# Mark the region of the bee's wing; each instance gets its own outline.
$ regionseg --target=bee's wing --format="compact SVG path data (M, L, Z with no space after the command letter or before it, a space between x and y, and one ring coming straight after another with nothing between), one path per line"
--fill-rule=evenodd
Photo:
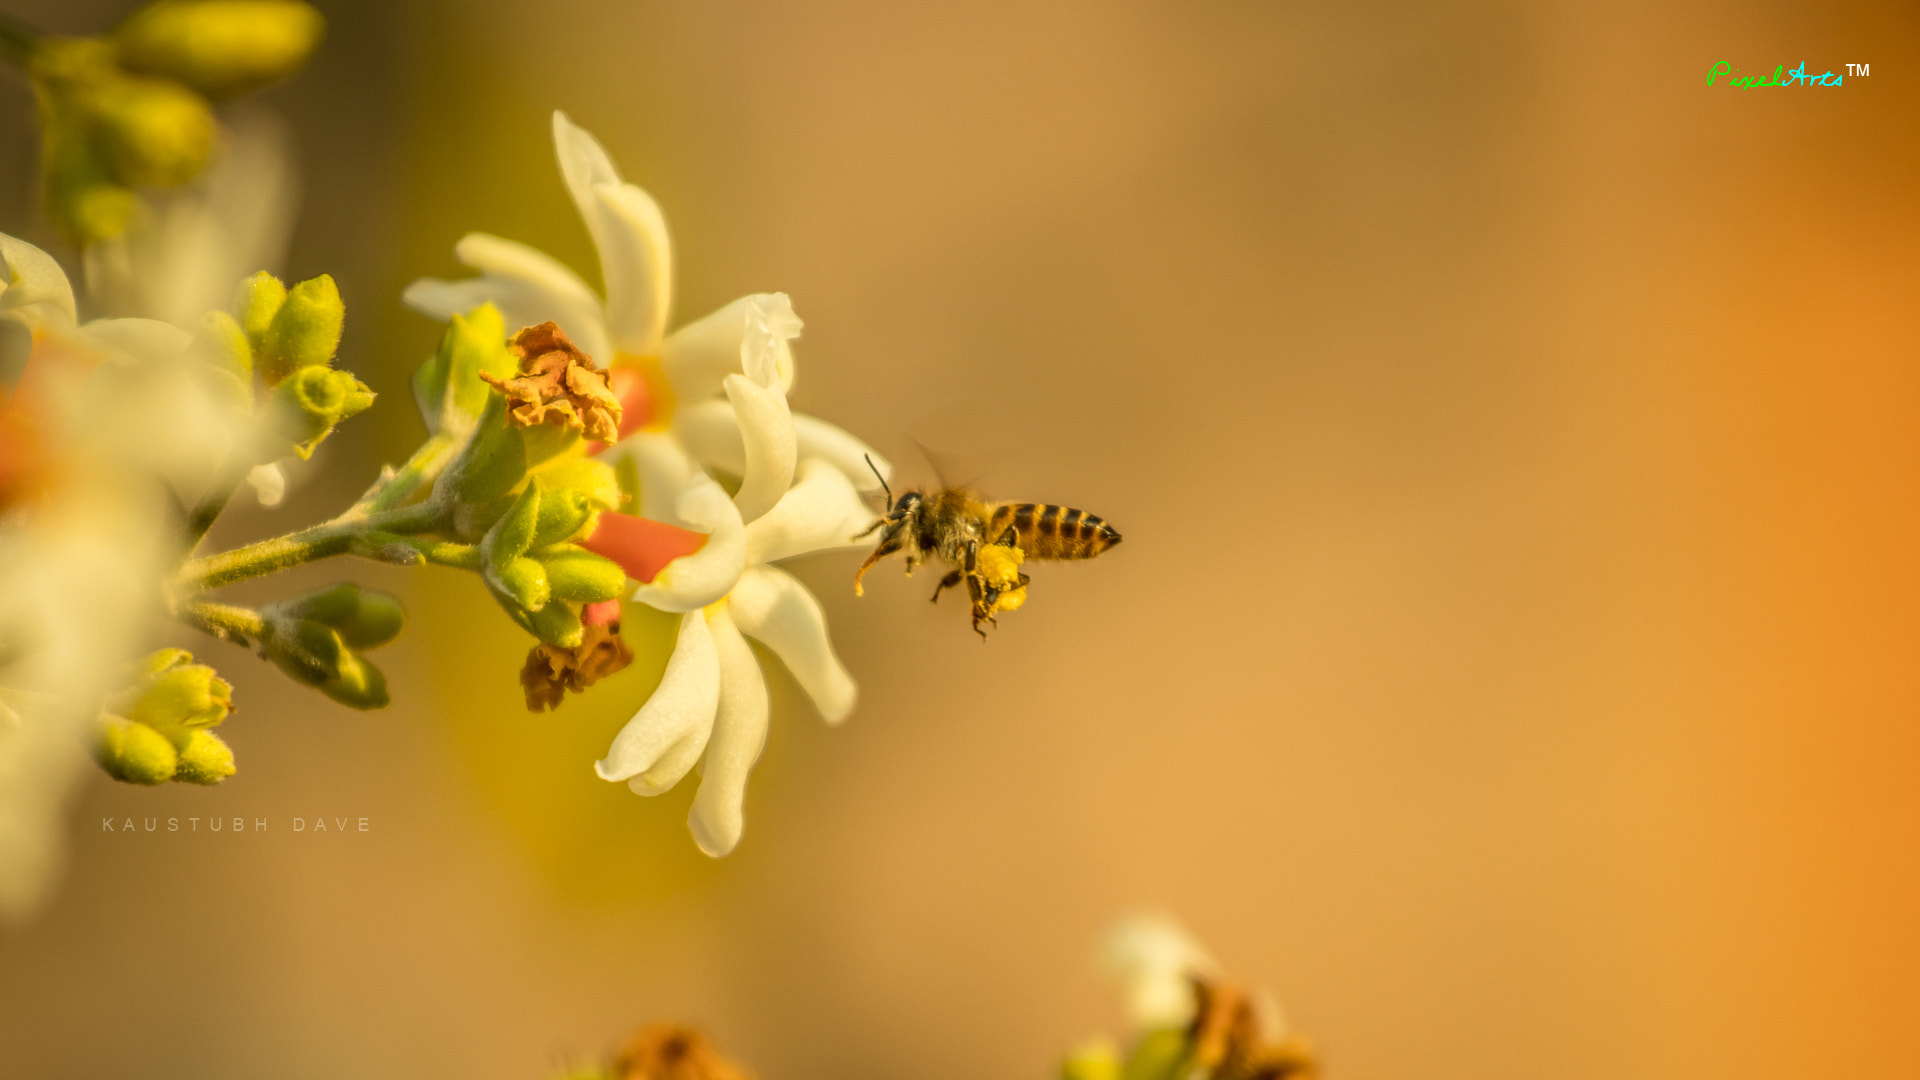
M964 455L948 451L936 451L914 438L913 444L930 466L940 487L944 489L974 489L987 472L978 459L978 455Z

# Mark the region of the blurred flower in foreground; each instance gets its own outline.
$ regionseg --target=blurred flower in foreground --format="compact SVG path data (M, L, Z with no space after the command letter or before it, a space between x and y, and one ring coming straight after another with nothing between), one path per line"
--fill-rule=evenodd
M1092 1041L1068 1056L1061 1068L1062 1080L1308 1080L1319 1075L1318 1060L1305 1040L1287 1033L1277 1008L1222 979L1213 961L1182 927L1165 917L1145 916L1126 920L1112 933L1107 950L1108 965L1123 979L1136 1032L1131 1047L1124 1056L1105 1040Z
M134 318L77 324L71 286L55 260L33 246L0 234L0 685L0 916L23 918L40 902L59 865L61 808L86 768L104 697L117 686L149 620L161 610L158 586L169 560L177 556L178 522L172 492L197 490L212 480L222 456L238 437L208 366L192 358L191 335L168 324ZM130 703L158 717L162 702Z
M601 514L579 545L618 564L640 585L632 599L682 616L676 644L659 687L596 766L599 775L647 796L665 792L699 764L703 778L688 821L698 845L711 856L727 855L740 841L746 779L764 744L769 720L766 683L746 636L757 639L783 661L830 724L848 716L857 694L851 677L832 651L820 605L796 579L771 564L798 555L847 546L874 517L859 491L887 468L864 443L831 424L791 413L786 397L795 377L792 341L802 327L784 293L751 294L668 335L672 293L671 246L661 212L647 192L625 181L593 136L556 112L552 132L563 179L596 245L607 290L603 300L569 269L532 248L488 234L467 234L455 254L481 276L458 281L418 280L404 293L408 303L431 316L451 318L492 303L512 326L554 322L589 357L608 357L616 430L590 435L610 444L599 456L622 471L631 505ZM572 677L574 658L536 649L523 676L531 708L557 703Z
M162 0L135 13L116 33L99 39L30 34L9 25L5 40L8 55L26 67L40 107L43 126L43 179L49 213L73 241L85 246L122 236L142 213L135 189L179 187L195 179L216 152L219 134L212 103L282 79L301 67L321 39L325 22L315 7L297 0Z
M747 1080L748 1074L724 1056L696 1029L675 1023L651 1023L638 1030L606 1065L568 1071L562 1080Z

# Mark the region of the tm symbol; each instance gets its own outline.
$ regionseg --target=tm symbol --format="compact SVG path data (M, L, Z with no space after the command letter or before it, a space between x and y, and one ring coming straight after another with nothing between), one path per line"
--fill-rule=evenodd
M1845 65L1850 76L1865 77L1869 76L1869 65L1864 63L1858 64L1849 63Z

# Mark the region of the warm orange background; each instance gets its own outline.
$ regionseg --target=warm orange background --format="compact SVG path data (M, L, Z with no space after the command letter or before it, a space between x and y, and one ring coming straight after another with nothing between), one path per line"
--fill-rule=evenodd
M1092 566L1041 568L1031 601L986 646L891 568L856 602L845 554L806 563L865 698L845 728L826 731L783 675L739 853L717 864L697 855L682 826L691 787L646 802L588 770L647 687L640 669L553 716L520 712L512 677L525 642L462 576L354 568L410 597L414 625L385 658L399 705L372 717L333 708L232 649L205 647L239 684L238 777L215 790L88 788L71 876L51 914L0 942L0 1040L9 1076L533 1079L598 1054L641 1018L694 1018L768 1079L1045 1077L1061 1049L1121 1019L1089 956L1110 917L1143 904L1179 912L1238 973L1277 992L1341 1078L1903 1077L1920 1070L1920 382L1920 18L1909 5L1475 3L459 4L329 3L335 33L317 66L271 99L297 122L310 182L291 272L339 276L351 308L345 361L387 395L286 509L222 523L230 543L327 513L416 438L404 378L436 333L394 299L413 275L450 272L453 239L487 228L593 266L550 159L545 113L565 107L664 203L681 253L683 318L750 291L785 289L807 321L795 405L864 434L916 475L910 439L971 453L994 494L1083 505L1120 526L1127 543ZM30 220L27 97L9 83L0 229ZM1726 91L1703 83L1720 59L1746 72L1872 64L1840 89ZM99 835L101 816L268 816L265 835ZM287 834L289 816L370 816L369 835ZM106 25L65 0L36 0L18 13L67 30Z

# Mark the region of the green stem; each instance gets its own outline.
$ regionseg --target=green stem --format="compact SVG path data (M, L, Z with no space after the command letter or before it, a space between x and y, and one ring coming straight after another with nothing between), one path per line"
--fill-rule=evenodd
M374 490L360 505L368 512L376 513L393 509L407 502L424 483L438 475L459 447L459 442L444 432L429 437L394 475Z
M213 485L189 514L185 539L182 549L182 555L190 555L204 537L246 477L249 466L232 464L240 459L236 456L229 456L229 464L224 464Z
M10 15L0 12L0 53L17 65L24 67L37 49L39 40L45 36L42 32Z
M254 610L235 606L202 601L191 601L183 605L177 616L184 623L218 638L244 646L263 637L266 629L263 618Z
M381 531L370 531L361 538L372 551L389 551L396 546L403 547L415 552L427 562L461 569L477 571L484 565L478 546L422 537L409 537Z
M180 578L187 592L195 593L350 552L356 539L376 530L403 533L427 532L440 524L441 509L430 503L359 516L353 514L279 538L263 541L189 562L181 568Z

